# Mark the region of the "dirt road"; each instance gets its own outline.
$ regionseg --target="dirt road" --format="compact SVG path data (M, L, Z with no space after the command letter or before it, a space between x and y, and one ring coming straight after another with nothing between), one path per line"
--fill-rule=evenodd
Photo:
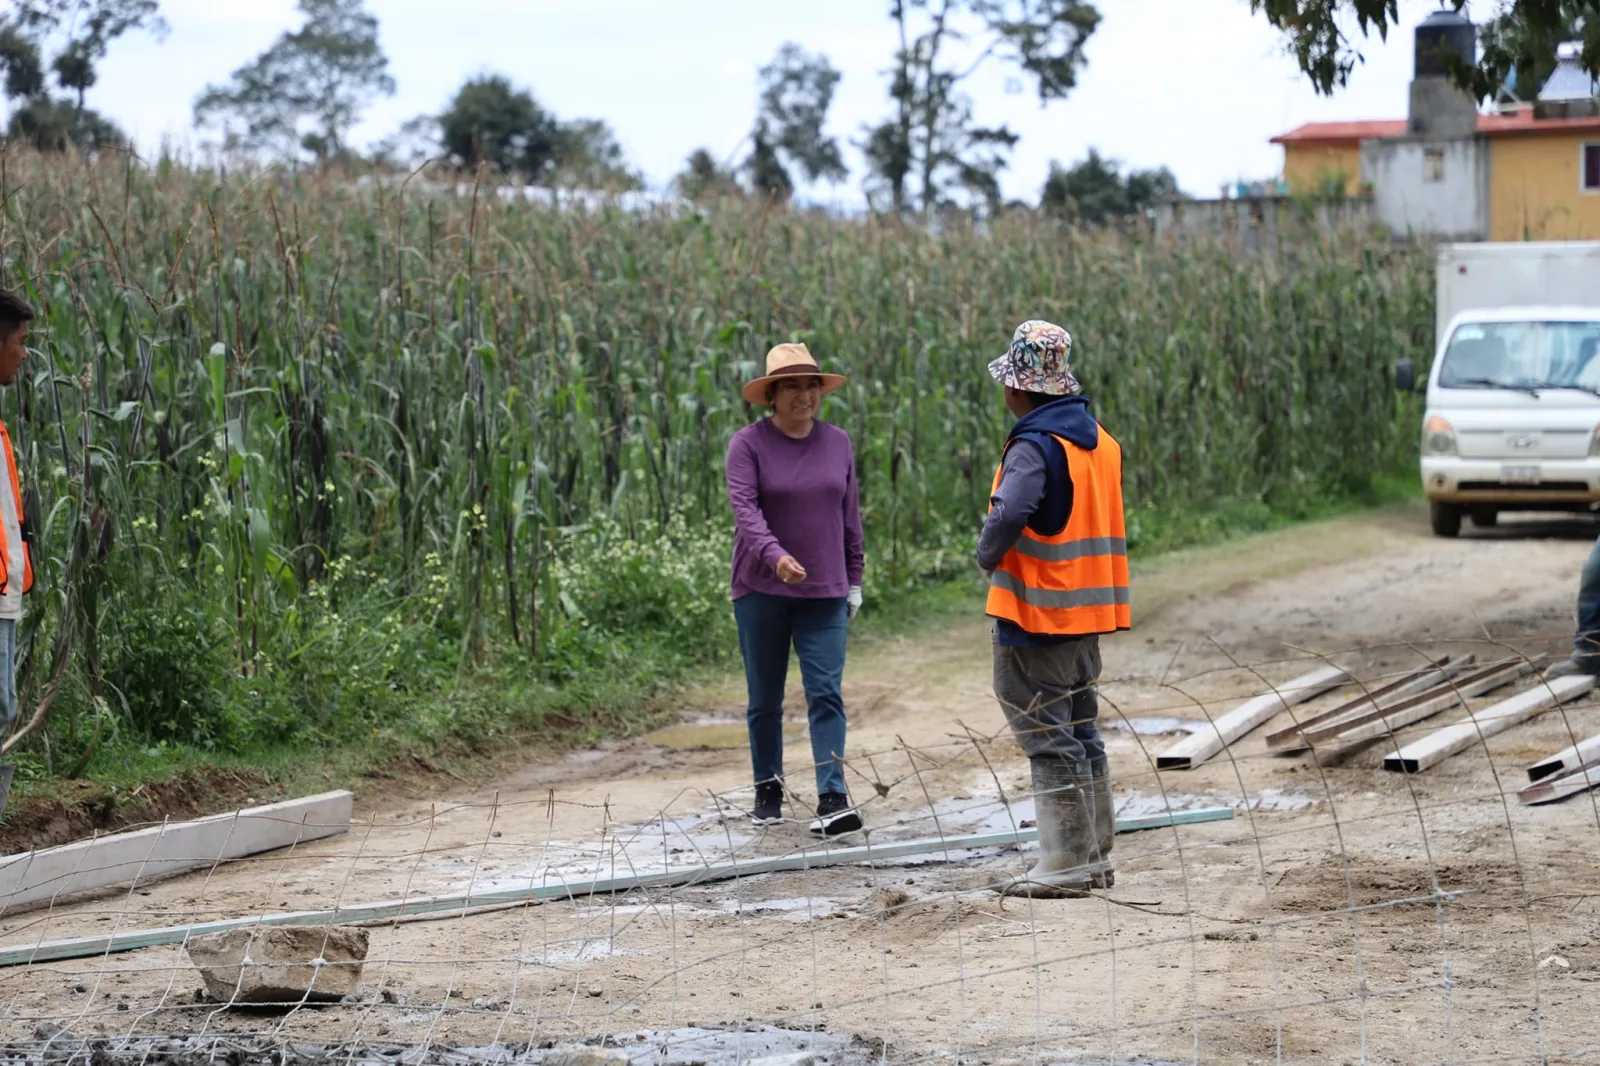
M81 1036L215 1035L480 1047L611 1036L657 1061L718 1062L807 1047L832 1058L884 1048L891 1060L1407 1063L1558 1061L1600 1048L1600 805L1588 794L1550 807L1517 805L1528 762L1600 730L1600 704L1585 699L1498 735L1415 777L1381 769L1392 742L1332 756L1268 756L1261 737L1290 720L1285 714L1196 771L1153 773L1154 755L1196 723L1331 656L1369 680L1420 664L1422 653L1564 654L1576 575L1596 532L1586 524L1513 522L1451 542L1432 538L1415 508L1296 529L1163 560L1135 575L1135 631L1106 642L1103 702L1120 812L1231 804L1234 820L1119 836L1116 888L1093 900L1003 903L988 890L1030 862L1028 852L994 850L794 873L376 927L359 1002L282 1014L242 1014L197 1001L200 980L178 946L0 971L0 1039L28 1039L45 1020ZM363 796L351 835L123 893L0 917L3 946L257 913L584 879L786 854L811 844L801 823L756 833L741 814L750 797L739 690L732 684L688 699L680 724L639 740L529 768L489 790L427 799ZM975 615L856 652L850 667L851 781L878 842L1007 828L1031 816L1025 769L988 690L989 647ZM802 714L793 716L790 780L808 794ZM1465 716L1460 707L1406 730L1407 739ZM1305 705L1306 715L1349 696L1348 690Z

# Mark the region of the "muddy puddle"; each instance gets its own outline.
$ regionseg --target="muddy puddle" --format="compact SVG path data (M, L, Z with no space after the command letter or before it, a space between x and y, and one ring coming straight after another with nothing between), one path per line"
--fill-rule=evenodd
M742 717L719 716L695 716L656 730L642 737L640 743L677 750L728 750L748 747L749 737L746 722ZM783 733L786 740L793 741L806 736L806 724L803 716L788 716L784 723Z
M747 725L742 718L718 716L696 716L656 730L641 738L641 743L678 750L732 750L746 747L748 743ZM1202 720L1165 716L1147 716L1111 717L1101 718L1100 726L1104 731L1143 736L1177 736L1195 733L1208 724ZM807 734L804 718L792 717L785 720L784 735L788 741L802 740Z
M928 1056L899 1053L877 1041L820 1031L761 1026L730 1030L692 1026L664 1030L648 1029L612 1034L595 1044L534 1047L519 1043L474 1047L437 1044L415 1045L356 1042L318 1044L237 1036L81 1040L64 1031L49 1035L42 1029L35 1041L0 1044L0 1063L36 1063L51 1066L198 1066L223 1062L233 1066L533 1066L573 1062L573 1051L624 1056L630 1066L864 1066L928 1061ZM1036 1060L1054 1066L1180 1066L1175 1062L1143 1058L1089 1059L1058 1051Z
M1035 819L1034 801L1023 791L1002 797L990 776L976 779L972 788L911 811L875 819L868 808L869 836L854 834L825 843L809 836L803 823L787 823L757 831L748 824L745 809L730 805L725 796L706 800L703 810L637 824L611 826L603 842L553 841L541 849L538 862L484 860L454 890L477 894L557 885L580 886L602 880L666 873L844 847L1014 832L1031 826ZM1203 808L1229 807L1242 813L1299 812L1323 802L1318 796L1287 789L1265 789L1248 794L1127 792L1115 795L1117 819L1138 819ZM948 861L944 853L895 859L896 866ZM1002 849L990 848L971 852L972 859Z
M715 912L724 915L767 917L778 917L792 922L801 923L815 919L835 916L845 906L841 902L821 897L811 898L790 898L749 901L726 899L719 902Z
M924 837L942 837L1009 832L1032 825L1036 815L1033 799L1023 789L1002 799L990 776L976 777L968 791L936 801L932 805L896 818L892 823L875 826L873 840L886 842ZM1237 811L1268 812L1295 812L1322 803L1319 797L1292 790L1264 789L1241 797L1237 794L1169 792L1165 793L1119 792L1115 794L1116 817L1122 821L1206 808L1230 807Z
M1099 722L1102 731L1125 733L1142 736L1188 735L1197 732L1207 724L1204 720L1157 716L1140 716L1126 717L1102 716Z
M66 1032L41 1030L34 1042L0 1045L0 1063L42 1063L51 1066L186 1066L220 1062L236 1066L291 1066L338 1063L342 1066L531 1066L546 1062L571 1061L572 1045L554 1048L499 1044L485 1047L351 1043L322 1045L274 1040L257 1041L238 1035L202 1038L79 1039ZM804 1055L815 1066L865 1066L870 1062L898 1061L892 1051L886 1054L881 1045L827 1032L759 1026L736 1029L717 1029L692 1026L667 1030L649 1029L611 1034L589 1050L624 1054L631 1066L743 1066L769 1059L785 1059L789 1066L799 1066Z

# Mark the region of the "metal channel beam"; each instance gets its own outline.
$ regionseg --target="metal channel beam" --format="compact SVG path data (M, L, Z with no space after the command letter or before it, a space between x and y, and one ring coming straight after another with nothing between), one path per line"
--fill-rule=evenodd
M1448 655L1425 667L1410 671L1387 684L1367 691L1331 709L1297 722L1289 727L1268 735L1265 740L1268 751L1289 753L1303 750L1309 746L1303 739L1303 734L1328 728L1348 717L1363 712L1392 706L1407 698L1425 692L1464 670L1473 662L1474 657L1469 655L1453 662Z
M1596 734L1533 765L1527 771L1530 782L1536 782L1553 776L1570 774L1574 771L1594 764L1600 760L1600 734Z
M1287 682L1275 691L1245 701L1157 756L1156 765L1157 770L1191 769L1207 761L1226 747L1289 707L1306 701L1349 680L1350 676L1345 669L1335 666L1325 666Z
M1582 695L1595 687L1597 677L1585 675L1570 675L1547 681L1542 680L1535 686L1473 715L1464 721L1442 728L1400 749L1385 759L1384 769L1404 773L1420 772L1471 746L1480 739L1495 735L1553 707Z
M1332 750L1386 736L1441 712L1464 700L1491 692L1532 671L1536 667L1524 661L1513 661L1483 668L1455 682L1442 685L1430 691L1391 707L1370 712L1306 735L1306 740L1315 748Z
M157 946L185 943L192 937L244 927L264 925L324 926L452 912L460 916L479 908L580 898L643 889L679 888L765 874L816 869L851 864L1023 844L1037 839L1037 829L1020 830L829 849L824 847L780 857L697 867L660 873L535 886L522 889L425 897L356 905L329 910L280 913L13 946L0 948L0 968L64 959L97 956ZM1116 821L1116 833L1122 833L1234 818L1233 807L1209 807Z
M1524 805L1537 805L1558 801L1600 786L1600 757L1595 762L1565 776L1545 779L1524 787L1518 794L1520 802Z

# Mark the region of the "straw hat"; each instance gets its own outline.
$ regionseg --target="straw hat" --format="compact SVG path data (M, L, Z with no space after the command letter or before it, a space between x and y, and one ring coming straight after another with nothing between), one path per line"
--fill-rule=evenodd
M785 343L773 347L766 356L766 374L745 384L742 390L742 397L751 405L765 405L769 403L767 389L775 381L784 377L797 376L818 377L822 379L822 391L824 395L844 385L847 379L840 375L823 373L803 343Z

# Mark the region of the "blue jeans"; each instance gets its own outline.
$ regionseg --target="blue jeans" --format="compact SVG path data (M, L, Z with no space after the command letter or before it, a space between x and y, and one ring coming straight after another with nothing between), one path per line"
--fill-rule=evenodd
M847 601L843 598L814 599L792 598L752 592L733 601L748 689L747 719L755 783L783 779L783 703L791 645L799 660L805 693L818 793L846 793L843 763L846 735L846 719L841 690L848 635Z
M1577 602L1577 634L1574 639L1574 658L1589 664L1600 665L1600 540L1597 540L1582 569Z

